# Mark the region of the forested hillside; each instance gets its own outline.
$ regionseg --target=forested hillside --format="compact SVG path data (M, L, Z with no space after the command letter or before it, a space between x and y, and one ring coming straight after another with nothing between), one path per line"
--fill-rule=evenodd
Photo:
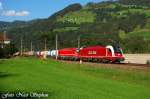
M39 50L44 49L44 44L46 39L47 43L48 49L52 49L55 48L55 35L58 34L58 44L59 48L68 47L77 47L77 39L80 35L81 41L81 46L95 45L98 44L103 45L112 44L116 42L119 42L121 46L126 53L150 53L150 0L127 0L111 1L113 0L105 2L95 3L91 2L82 7L80 4L72 4L58 12L55 13L51 16L46 19L43 19L26 22L19 22L18 24L14 25L16 22L10 23L4 22L0 22L0 31L6 30L8 35L12 38L13 43L15 43L19 49L20 43L20 39L23 38L25 51L30 49L30 43L32 42L35 50Z
M119 0L119 2L124 4L131 5L145 6L150 6L150 0Z

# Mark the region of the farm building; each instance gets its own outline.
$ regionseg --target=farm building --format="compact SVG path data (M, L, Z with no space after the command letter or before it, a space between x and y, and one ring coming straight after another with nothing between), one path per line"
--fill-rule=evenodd
M0 47L3 48L4 48L5 45L10 44L10 40L6 35L6 33L0 33Z

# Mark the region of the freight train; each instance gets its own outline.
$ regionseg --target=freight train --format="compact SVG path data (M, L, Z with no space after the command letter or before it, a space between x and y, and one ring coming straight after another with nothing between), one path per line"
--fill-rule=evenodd
M58 50L53 50L49 52L50 54L48 55L55 57L57 54L58 59L67 60L75 60L90 61L98 62L109 63L119 63L125 60L125 58L123 54L122 49L118 46L111 46L111 45L104 47L105 46L95 45L97 46L92 46L77 48L66 48Z

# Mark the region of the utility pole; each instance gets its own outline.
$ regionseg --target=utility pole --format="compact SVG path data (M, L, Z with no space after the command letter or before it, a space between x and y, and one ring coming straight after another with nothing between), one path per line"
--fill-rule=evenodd
M44 51L43 58L46 59L47 57L47 51L46 53L47 47L47 43L46 45L47 41L46 37L45 36L44 43L45 41L44 46Z
M25 43L23 47L23 52L26 52L26 48Z
M78 51L81 51L80 50L80 34L78 37ZM82 64L82 58L80 58L80 64ZM78 53L79 53L80 52L78 52Z
M3 34L4 38L3 36L4 40L6 40L6 31L4 31L4 36Z
M21 57L22 56L23 50L23 40L21 36L21 42L20 53Z
M47 49L47 39L45 37L45 52Z
M78 37L78 51L80 48L80 34Z
M56 61L58 58L58 35L56 33Z
M31 53L33 51L33 47L32 42L31 40Z
M1 46L1 48L4 48L6 37L6 31L4 31L3 34L3 42Z

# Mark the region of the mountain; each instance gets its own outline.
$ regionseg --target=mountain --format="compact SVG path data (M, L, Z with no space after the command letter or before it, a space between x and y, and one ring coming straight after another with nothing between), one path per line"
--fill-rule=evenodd
M6 30L9 30L15 28L21 28L26 26L29 25L30 22L23 21L19 21L9 22L0 21L0 31L2 32Z
M39 19L26 22L22 21L8 22L0 22L0 31L5 30L7 31L7 34L11 36L13 42L19 49L20 43L20 39L23 37L25 50L29 50L31 41L32 41L35 50L40 50L44 49L44 44L46 39L48 49L55 49L55 35L58 34L58 42L59 48L70 47L77 47L77 39L80 35L81 41L81 46L95 45L98 44L103 45L112 44L116 42L119 42L121 46L126 53L150 53L150 17L149 10L150 12L149 3L139 3L135 1L131 3L130 0L120 0L118 1L111 1L95 3L91 2L84 6L82 6L79 4L73 4L55 13L51 16L47 18L43 19ZM149 2L147 1L145 0L145 2Z

